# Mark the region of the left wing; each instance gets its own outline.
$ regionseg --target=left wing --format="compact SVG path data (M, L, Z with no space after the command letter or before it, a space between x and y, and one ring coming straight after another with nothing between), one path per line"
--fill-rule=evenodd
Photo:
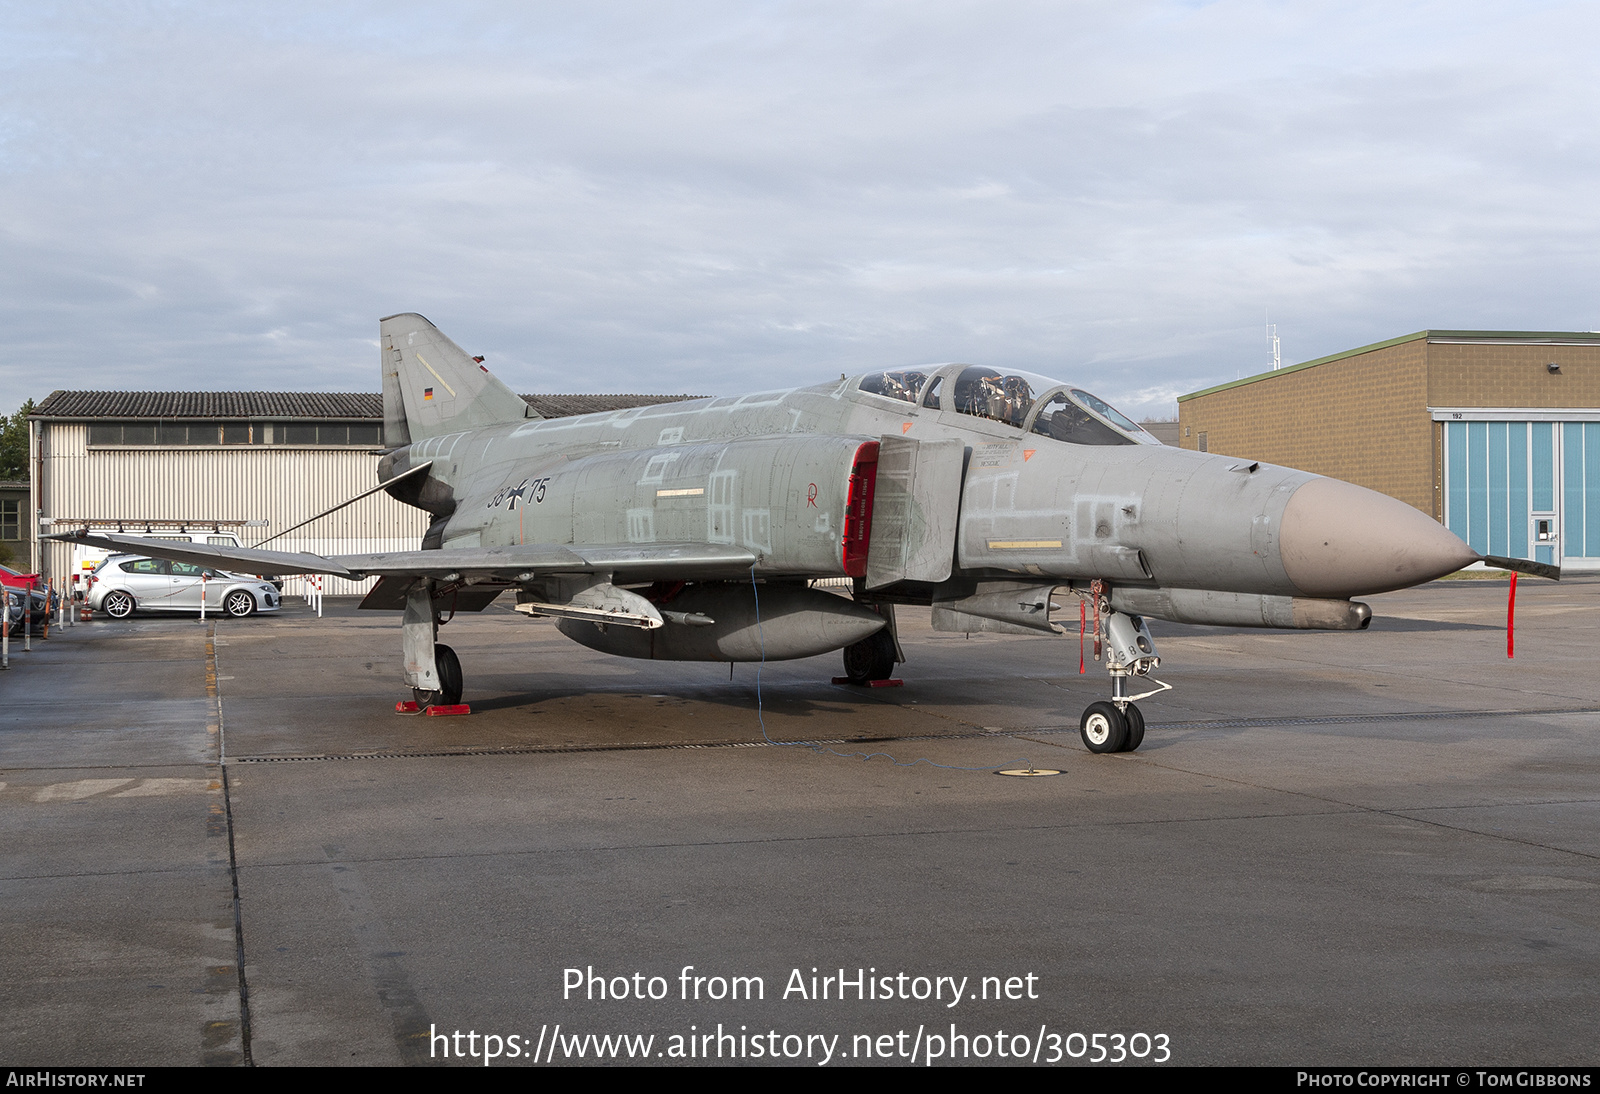
M522 544L501 547L419 550L331 556L145 538L85 530L42 537L80 543L122 553L136 554L267 575L323 574L356 580L372 577L425 577L449 583L475 584L489 582L511 585L545 575L607 573L617 580L699 580L743 577L758 558L751 550L732 546L696 543L672 544L585 545Z

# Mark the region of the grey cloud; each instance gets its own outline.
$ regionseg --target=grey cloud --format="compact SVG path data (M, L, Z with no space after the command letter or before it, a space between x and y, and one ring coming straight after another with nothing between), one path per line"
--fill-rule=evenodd
M360 5L235 12L187 6L63 9L34 16L0 75L0 250L11 351L0 363L5 406L60 386L374 389L372 340L378 315L419 309L525 389L728 391L916 361L976 360L1074 375L1132 411L1168 411L1172 395L1265 367L1265 312L1279 324L1288 360L1301 360L1428 326L1563 328L1594 326L1593 91L1582 43L1596 19L1583 5L1279 5L1215 4L468 5L447 16L425 6Z

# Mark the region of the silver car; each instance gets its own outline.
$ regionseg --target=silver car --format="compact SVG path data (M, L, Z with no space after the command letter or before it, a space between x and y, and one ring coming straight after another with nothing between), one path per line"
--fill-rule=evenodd
M281 596L272 583L262 578L225 572L188 563L130 555L110 555L96 567L90 579L88 602L90 609L120 620L138 611L165 611L200 612L204 595L206 611L220 611L234 617L244 617L259 611L277 611Z

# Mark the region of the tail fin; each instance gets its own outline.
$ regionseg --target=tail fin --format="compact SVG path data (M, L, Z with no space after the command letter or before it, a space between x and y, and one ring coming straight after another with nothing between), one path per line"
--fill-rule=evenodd
M385 447L396 447L437 435L540 417L526 402L418 313L403 313L380 320Z

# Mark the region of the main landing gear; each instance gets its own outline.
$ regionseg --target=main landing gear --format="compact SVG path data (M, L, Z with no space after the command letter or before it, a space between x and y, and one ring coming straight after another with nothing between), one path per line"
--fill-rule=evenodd
M452 648L441 644L436 644L434 648L436 667L439 678L439 687L435 690L425 690L413 687L413 697L420 709L432 706L451 706L460 704L463 690L463 675L459 660Z
M450 647L436 643L440 616L435 607L431 580L418 579L407 595L403 626L405 681L412 689L414 700L419 708L460 704L463 688L463 675L458 657Z
M885 628L863 640L844 648L843 657L845 676L852 685L864 686L876 681L888 680L892 676L896 661L894 636Z
M1170 685L1149 677L1156 688L1136 695L1128 695L1128 681L1134 677L1146 677L1160 663L1151 634L1141 617L1111 610L1103 597L1099 601L1100 632L1096 637L1097 649L1103 641L1107 667L1112 683L1112 699L1091 704L1080 718L1080 733L1086 749L1097 754L1135 751L1143 742L1145 731L1144 716L1134 702L1170 689Z
M866 605L887 619L886 627L843 649L845 678L851 685L868 686L875 682L886 681L892 677L895 665L906 660L899 646L893 604L883 603Z

